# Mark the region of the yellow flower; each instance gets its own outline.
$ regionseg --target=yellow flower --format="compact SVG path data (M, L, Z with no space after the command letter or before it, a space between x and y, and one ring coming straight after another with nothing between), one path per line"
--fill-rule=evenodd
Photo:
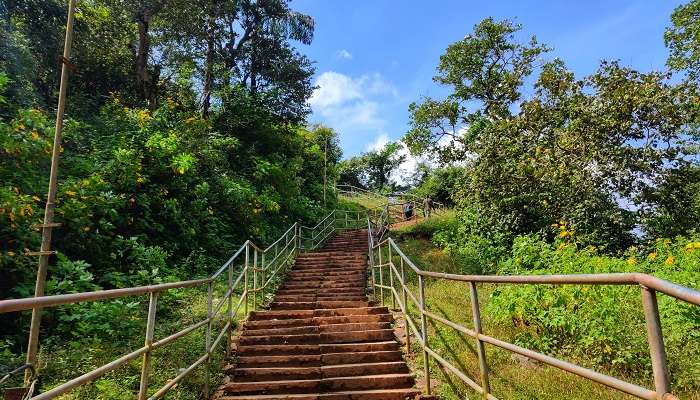
M150 114L147 110L139 110L137 114L138 122L140 126L142 126L148 121L152 118Z
M692 243L688 243L685 247L687 251L692 251L696 249L700 248L700 242L690 242Z
M656 259L657 255L657 253L655 252L653 252L648 255L648 257L651 261L652 260Z
M636 265L637 261L635 257L631 257L627 259L627 264L630 265Z
M668 265L673 265L675 261L675 257L674 256L670 256L665 260L665 264Z
M31 133L31 135L32 139L37 140L39 139L39 135L37 131L35 130L34 129Z

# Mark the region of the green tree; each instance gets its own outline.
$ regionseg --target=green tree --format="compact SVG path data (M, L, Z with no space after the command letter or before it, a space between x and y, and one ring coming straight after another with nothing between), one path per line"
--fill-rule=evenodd
M522 27L508 20L498 21L487 18L475 26L473 31L463 39L450 45L440 59L434 81L450 87L452 91L445 100L427 98L421 103L413 103L409 106L410 118L410 129L404 140L415 155L427 152L439 154L443 161L459 160L475 146L479 146L481 127L511 117L511 108L521 97L521 86L537 65L542 54L548 51L547 47L538 43L534 36L526 43L520 43L515 39Z
M692 79L696 79L700 78L700 1L692 0L688 3L677 7L671 15L671 21L672 25L665 30L664 39L666 45L669 49L669 57L666 64L674 71L686 71Z
M464 231L509 241L517 235L549 230L550 225L565 223L581 242L605 247L611 251L621 250L633 243L632 228L642 220L630 209L653 207L643 195L657 185L660 176L666 170L683 167L694 153L696 111L694 105L696 86L686 82L675 83L665 72L642 73L614 62L603 62L597 72L580 80L558 59L542 64L530 98L523 98L521 91L525 78L532 73L539 57L546 49L533 39L526 45L519 44L514 35L520 27L507 22L496 23L488 19L475 26L475 32L450 47L441 58L437 81L452 85L453 90L444 103L429 99L420 105L411 105L411 128L406 138L413 151L439 153L443 162L459 161L466 165L466 171L458 185L459 205L463 215L476 220ZM475 102L479 106L473 111L462 104ZM440 143L446 135L454 144Z
M405 161L407 156L405 154L401 154L402 144L398 142L393 142L387 144L381 149L365 153L364 157L366 161L367 169L367 178L370 186L381 191L388 186L393 188L396 184L392 180L391 176L401 165Z

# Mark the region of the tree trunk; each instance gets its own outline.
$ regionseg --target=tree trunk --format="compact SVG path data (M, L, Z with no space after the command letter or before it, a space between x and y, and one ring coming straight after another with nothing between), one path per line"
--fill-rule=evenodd
M208 19L207 36L207 50L205 64L205 72L203 92L202 111L202 118L207 119L209 115L209 110L211 102L211 94L213 82L214 44L215 46L214 35L214 17L210 15Z
M137 15L136 20L137 20L139 40L136 58L136 72L137 86L141 100L152 103L153 97L153 82L152 77L148 70L148 59L150 52L150 45L149 26L152 15L149 10L141 10Z

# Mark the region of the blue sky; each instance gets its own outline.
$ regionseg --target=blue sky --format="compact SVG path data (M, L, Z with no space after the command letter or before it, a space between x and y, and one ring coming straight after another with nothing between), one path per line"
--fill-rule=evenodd
M340 133L341 144L346 157L358 154L386 141L399 139L406 133L408 120L408 104L425 96L442 97L447 91L431 81L439 58L449 44L461 39L482 19L491 16L497 19L509 18L521 23L525 37L533 35L554 49L547 57L559 57L580 77L594 72L602 59L619 59L621 63L643 71L663 68L667 55L663 42L663 33L670 20L670 14L680 1L492 1L324 0L294 0L291 5L295 10L309 14L315 18L316 28L314 43L299 48L317 63L315 81L320 87L311 99L313 113L310 120L331 126Z

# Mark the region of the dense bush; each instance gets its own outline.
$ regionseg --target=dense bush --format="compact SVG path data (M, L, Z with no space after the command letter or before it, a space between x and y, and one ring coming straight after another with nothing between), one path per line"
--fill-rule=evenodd
M574 359L591 367L602 366L627 375L647 377L650 372L650 360L645 328L639 288L632 286L597 286L573 285L552 287L547 285L499 286L492 294L487 311L503 322L514 323L519 329L515 340L523 346ZM513 244L511 256L499 262L499 274L562 274L632 272L644 272L685 286L700 288L700 236L672 240L659 239L647 249L630 248L622 258L603 255L593 248L580 249L574 244L562 238L551 245L534 235L518 237ZM670 370L676 384L684 390L697 389L700 385L696 375L700 369L700 308L659 293L659 307L668 354Z
M635 380L644 386L651 380L651 366L639 286L599 285L504 285L485 285L483 293L488 293L488 300L484 302L483 314L489 322L487 329L524 347L561 357L585 366ZM700 235L671 239L658 239L642 247L631 247L621 256L611 256L592 246L581 245L570 225L562 221L554 226L547 233L517 236L508 248L496 244L487 237L475 235L463 242L456 239L464 237L455 234L465 222L455 217L453 213L437 217L401 229L395 236L404 241L408 249L415 247L409 239L430 238L444 253L451 262L431 263L421 266L435 271L466 274L483 273L510 275L575 274L594 273L642 272L685 286L700 289ZM658 293L659 309L670 369L675 390L691 393L700 389L700 308ZM429 261L428 250L418 254L406 253ZM453 307L453 304L436 304L440 307ZM444 285L459 283L440 281ZM449 271L441 271L442 267L449 267Z

